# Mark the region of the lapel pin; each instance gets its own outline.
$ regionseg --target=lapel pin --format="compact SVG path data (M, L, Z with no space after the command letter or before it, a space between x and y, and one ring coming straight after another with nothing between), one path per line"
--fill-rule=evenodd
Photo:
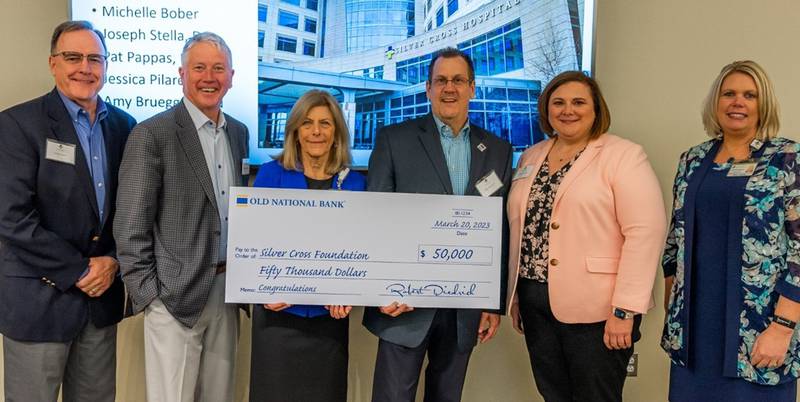
M485 151L487 147L482 143L480 143L477 145L477 149L482 152L484 152Z

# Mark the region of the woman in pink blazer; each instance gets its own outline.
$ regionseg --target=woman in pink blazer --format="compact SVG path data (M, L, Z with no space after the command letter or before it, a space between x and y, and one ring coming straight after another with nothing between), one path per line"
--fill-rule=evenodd
M610 115L597 83L581 72L566 72L557 76L547 85L539 99L540 126L550 138L525 151L518 163L507 204L510 232L509 313L518 332L524 333L538 390L546 401L621 401L628 360L633 352L633 343L638 340L641 315L653 306L652 290L666 231L666 218L660 186L643 150L639 145L606 132L610 125Z

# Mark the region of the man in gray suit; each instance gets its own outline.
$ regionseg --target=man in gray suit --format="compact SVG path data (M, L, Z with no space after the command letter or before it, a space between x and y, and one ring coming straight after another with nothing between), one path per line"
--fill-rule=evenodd
M221 112L221 103L232 82L231 51L219 35L207 32L197 34L188 40L183 49L179 72L183 82L184 97L181 103L143 122L133 129L125 151L120 171L117 215L114 226L122 275L136 312L144 311L146 384L148 401L232 401L234 394L234 371L239 319L237 306L224 303L229 186L247 185L242 173L242 160L247 154L247 129L243 124Z
M436 52L431 61L426 89L432 113L417 119L386 127L379 134L369 162L368 191L506 197L510 185L511 177L512 150L510 144L468 121L468 105L475 92L474 70L470 57L453 47ZM426 371L425 401L460 401L469 357L477 341L486 342L494 336L500 321L498 311L483 311L471 309L418 309L397 302L379 309L365 309L364 325L380 338L374 378L372 400L383 402L414 401L421 367L426 353L429 361ZM501 272L505 272L507 261L506 225L504 225L501 261Z

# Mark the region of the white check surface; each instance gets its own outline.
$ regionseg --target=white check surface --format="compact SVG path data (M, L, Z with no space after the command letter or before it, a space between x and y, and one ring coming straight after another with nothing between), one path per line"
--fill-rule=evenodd
M263 304L277 302L296 304L384 306L396 301L417 307L499 308L502 202L500 197L451 196L441 195L278 189L233 187L230 208L226 284L226 302Z

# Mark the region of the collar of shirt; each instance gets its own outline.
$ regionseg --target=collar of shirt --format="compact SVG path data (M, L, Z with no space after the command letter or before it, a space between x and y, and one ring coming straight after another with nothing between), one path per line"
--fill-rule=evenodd
M439 132L440 136L449 140L454 140L467 141L470 131L470 126L468 119L465 124L460 131L458 136L454 136L453 131L450 126L443 122L434 114L432 114Z
M71 119L74 123L78 122L80 116L85 116L88 123L89 119L89 114L81 106L67 97L59 90L57 91L64 104ZM98 95L97 100L96 116L95 123L103 120L107 114L107 109L106 105Z
M226 121L224 113L220 112L219 125L214 122L190 101L184 96L183 101L196 129L199 131L202 127L211 122L213 128L214 127L224 129L226 128Z

